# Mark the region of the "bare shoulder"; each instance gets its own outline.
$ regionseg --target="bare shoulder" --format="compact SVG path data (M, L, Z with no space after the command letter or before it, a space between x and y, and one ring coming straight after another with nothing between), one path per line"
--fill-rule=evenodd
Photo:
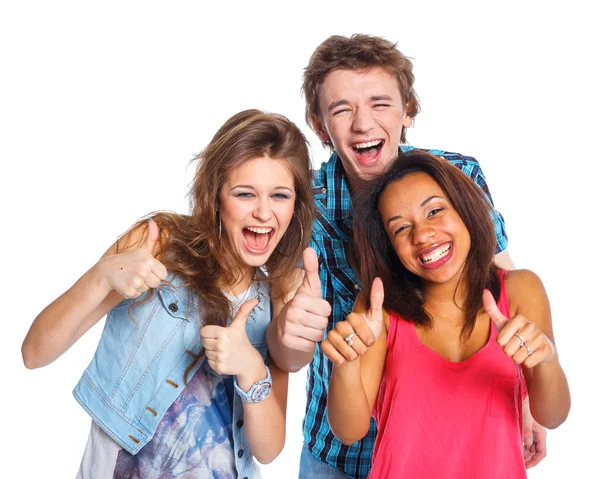
M544 291L543 283L537 274L529 270L523 269L513 270L507 272L506 288L510 298L515 297L522 296L539 291Z
M524 314L532 319L539 314L542 314L549 310L548 298L543 284L538 275L531 271L522 269L524 270L515 270L508 272L506 283L507 292L512 315L519 313Z

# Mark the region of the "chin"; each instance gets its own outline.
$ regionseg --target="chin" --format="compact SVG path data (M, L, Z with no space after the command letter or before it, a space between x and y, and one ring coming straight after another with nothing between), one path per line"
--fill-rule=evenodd
M253 267L258 267L262 266L267 262L271 255L273 251L269 251L269 252L258 255L256 255L246 252L244 254L240 255L242 260L246 266Z

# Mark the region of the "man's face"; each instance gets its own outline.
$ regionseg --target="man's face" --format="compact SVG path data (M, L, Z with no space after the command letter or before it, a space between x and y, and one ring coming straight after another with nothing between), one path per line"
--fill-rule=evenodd
M329 72L319 90L319 118L313 118L313 125L321 141L330 141L340 157L350 185L354 188L363 180L374 174L381 172L391 161L397 157L402 128L412 125L412 119L405 114L405 106L396 79L381 67L376 67L366 70L352 70L342 69Z

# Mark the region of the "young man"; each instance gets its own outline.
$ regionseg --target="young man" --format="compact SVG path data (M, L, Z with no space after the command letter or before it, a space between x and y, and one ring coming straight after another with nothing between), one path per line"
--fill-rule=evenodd
M300 478L366 478L370 468L372 451L376 434L373 420L367 437L351 446L344 446L331 432L327 418L327 392L332 365L322 353L319 344L324 337L323 330L329 331L350 312L361 286L358 276L349 263L349 253L352 242L352 196L370 176L380 172L403 151L413 148L405 145L406 131L419 111L418 99L413 89L414 79L411 62L397 50L395 45L383 38L354 34L352 38L333 36L324 41L314 52L305 71L303 87L306 103L306 119L324 144L334 152L317 173L313 185L317 214L313 228L311 245L317 253L308 252L304 257L305 276L301 288L272 323L267 334L269 349L276 363L285 370L296 371L309 363L307 391L307 408L304 423L304 444L300 467ZM437 150L428 150L461 168L485 193L489 200L493 204L485 179L477 161L473 158ZM525 461L530 468L545 456L545 431L536 425L534 435L531 424L525 428ZM497 236L496 263L508 269L515 268L506 250L507 240L503 217L494 210L493 217ZM357 325L358 336L367 346L374 338L366 325Z

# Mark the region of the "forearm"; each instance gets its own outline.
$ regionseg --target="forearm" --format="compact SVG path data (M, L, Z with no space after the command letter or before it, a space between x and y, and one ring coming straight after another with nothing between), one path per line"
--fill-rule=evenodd
M277 320L273 320L268 327L266 335L269 354L279 368L288 372L297 372L309 363L313 358L316 347L316 343L312 343L308 341L305 342L305 350L296 350L286 346L283 343L277 329Z
M42 367L52 362L68 349L92 325L87 323L90 316L102 303L107 297L111 291L95 266L88 271L69 289L44 309L35 319L22 345L22 353L25 366L30 369Z
M267 464L276 458L283 448L285 441L285 430L288 374L271 363L270 367L272 378L272 389L270 393L262 402L254 403L247 403L243 401L245 431L252 453L257 460L263 464ZM238 427L238 418L234 418L234 427Z
M344 445L350 445L363 438L369 430L371 411L365 390L362 382L360 364L361 358L341 366L334 366L329 386L327 407L329 423L334 434Z
M531 413L536 422L547 428L554 429L564 422L570 410L570 396L568 384L564 373L557 359L547 363L543 363L533 368L532 376L528 384L529 398Z

